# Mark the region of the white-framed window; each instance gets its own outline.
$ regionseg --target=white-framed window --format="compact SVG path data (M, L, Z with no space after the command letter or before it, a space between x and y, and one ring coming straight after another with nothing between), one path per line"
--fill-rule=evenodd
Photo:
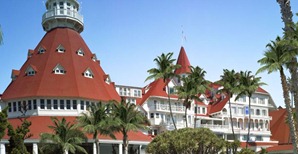
M238 102L246 102L246 97L247 96L243 95L238 98Z
M238 107L238 112L241 116L242 115L244 114L244 110L243 107Z
M232 108L232 114L236 114L237 112L236 111L236 107L232 107L231 110Z
M61 44L57 47L56 51L59 53L64 53L65 51L65 49Z
M89 67L84 73L84 77L91 78L95 77L94 76L92 71Z
M54 67L53 72L55 74L65 74L66 72L66 71L62 65L58 64Z
M27 76L34 76L36 73L36 69L32 66L30 66L32 65L28 66L25 72Z
M82 48L80 48L77 52L78 55L80 56L84 56L85 53L84 52Z
M267 116L267 111L266 110L262 110L262 114L263 116Z
M46 49L44 47L40 46L38 50L38 54L42 54L45 53Z
M205 114L206 114L206 108L204 107L202 107L202 113Z
M258 104L265 104L265 99L263 98L259 98L258 100Z
M252 103L256 104L257 102L257 98L255 97L251 97L251 103Z

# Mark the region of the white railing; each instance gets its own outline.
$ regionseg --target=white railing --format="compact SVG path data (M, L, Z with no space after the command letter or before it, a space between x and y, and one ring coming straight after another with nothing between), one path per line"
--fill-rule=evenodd
M149 107L154 110L166 111L169 111L170 109L169 110L169 105L153 105ZM183 106L181 106L171 105L172 111L175 112L184 112L185 111L185 107Z
M42 18L42 19L44 23L47 19L55 16L56 17L68 17L72 18L77 21L81 23L82 25L83 23L83 16L78 13L78 12L74 10L62 9L53 9L51 10L50 10L45 13L44 14Z
M223 125L209 124L200 124L199 127L207 128L212 129L227 129L230 127L227 125Z

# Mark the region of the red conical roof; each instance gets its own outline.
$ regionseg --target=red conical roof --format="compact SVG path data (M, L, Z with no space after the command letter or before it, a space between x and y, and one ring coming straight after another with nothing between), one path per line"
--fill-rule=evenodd
M177 62L177 64L181 65L181 67L180 68L175 70L175 74L180 74L189 73L191 72L190 67L191 66L186 53L184 49L184 47L181 47Z
M21 68L18 76L16 80L12 81L3 94L2 98L3 100L16 99L30 97L73 97L104 101L115 100L119 101L120 98L115 89L114 84L106 82L107 76L100 66L98 60L92 60L93 55L88 47L78 32L68 28L56 28L45 34L45 35L35 49L31 57L28 58ZM63 67L66 72L65 74L54 74L53 69L57 66ZM26 70L30 67L37 72L32 76L26 76ZM93 78L88 78L83 75L86 70L90 70L93 74ZM64 54L56 51L59 45L62 45L65 50ZM78 55L77 52L80 48L83 50L83 56ZM45 53L38 53L39 48L41 47L45 49Z

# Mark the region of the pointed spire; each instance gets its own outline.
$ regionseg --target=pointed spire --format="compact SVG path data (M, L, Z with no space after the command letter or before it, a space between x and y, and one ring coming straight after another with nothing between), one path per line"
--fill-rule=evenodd
M180 50L179 56L178 57L177 64L181 65L181 67L179 69L175 70L175 74L179 74L177 75L181 74L190 73L190 66L191 66L186 53L184 47L182 46Z

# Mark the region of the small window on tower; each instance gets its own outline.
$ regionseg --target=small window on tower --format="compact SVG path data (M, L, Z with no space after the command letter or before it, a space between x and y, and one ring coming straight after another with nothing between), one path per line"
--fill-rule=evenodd
M34 76L36 73L36 68L34 66L30 65L29 65L26 70L25 72L27 76Z
M58 63L54 69L53 68L53 73L56 74L65 74L66 72L64 68L64 67L59 64Z
M77 52L78 55L80 56L84 56L84 51L80 48Z
M92 55L92 59L95 63L97 60L97 58L95 54Z
M57 48L56 51L60 53L64 53L65 52L65 48L60 44Z
M93 78L94 77L93 73L89 67L84 73L84 76L88 78Z
M38 53L38 54L42 54L45 53L46 50L41 46L40 48L39 46Z

